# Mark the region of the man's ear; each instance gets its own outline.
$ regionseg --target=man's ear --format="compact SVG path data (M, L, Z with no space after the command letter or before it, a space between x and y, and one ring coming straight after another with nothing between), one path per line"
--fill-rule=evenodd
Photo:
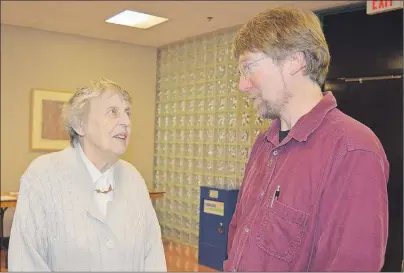
M297 52L289 56L288 61L288 70L289 74L293 76L306 67L306 61L305 54L302 52Z

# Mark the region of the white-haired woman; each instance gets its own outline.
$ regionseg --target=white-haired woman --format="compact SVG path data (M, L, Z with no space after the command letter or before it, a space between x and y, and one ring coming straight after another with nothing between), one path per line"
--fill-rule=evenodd
M21 178L19 199L17 205L10 236L9 255L9 271L166 271L166 265L160 227L143 178L134 166L118 158L127 150L130 134L130 126L131 96L117 84L108 80L100 79L78 90L72 98L65 109L63 117L71 139L71 146L62 151L40 156L32 162Z

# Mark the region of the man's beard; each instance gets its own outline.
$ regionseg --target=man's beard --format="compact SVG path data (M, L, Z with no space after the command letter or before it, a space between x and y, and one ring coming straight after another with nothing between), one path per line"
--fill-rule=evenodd
M264 119L268 119L272 120L280 118L281 113L282 111L286 106L289 102L292 97L292 95L289 91L285 90L284 93L285 91L283 98L274 102L270 102L266 101L263 100L258 110L259 111L259 115Z

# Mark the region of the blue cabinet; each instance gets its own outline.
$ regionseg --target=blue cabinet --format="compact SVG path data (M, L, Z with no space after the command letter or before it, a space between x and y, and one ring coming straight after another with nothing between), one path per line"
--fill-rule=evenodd
M228 228L236 207L238 194L239 190L229 190L207 187L201 187L200 192L200 209L199 232L199 248L198 263L217 270L223 270L223 261L226 259L227 255Z

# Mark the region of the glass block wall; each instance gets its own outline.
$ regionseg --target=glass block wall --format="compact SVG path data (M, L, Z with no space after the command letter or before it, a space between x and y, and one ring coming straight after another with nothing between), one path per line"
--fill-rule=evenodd
M195 247L198 245L199 205L199 186L211 186L228 189L239 188L252 143L259 131L268 127L268 123L257 117L248 97L237 89L239 77L236 60L232 57L231 44L236 30L227 30L198 37L160 48L158 55L157 102L154 163L154 188L166 191L165 197L156 201L155 206L162 229L163 238Z

